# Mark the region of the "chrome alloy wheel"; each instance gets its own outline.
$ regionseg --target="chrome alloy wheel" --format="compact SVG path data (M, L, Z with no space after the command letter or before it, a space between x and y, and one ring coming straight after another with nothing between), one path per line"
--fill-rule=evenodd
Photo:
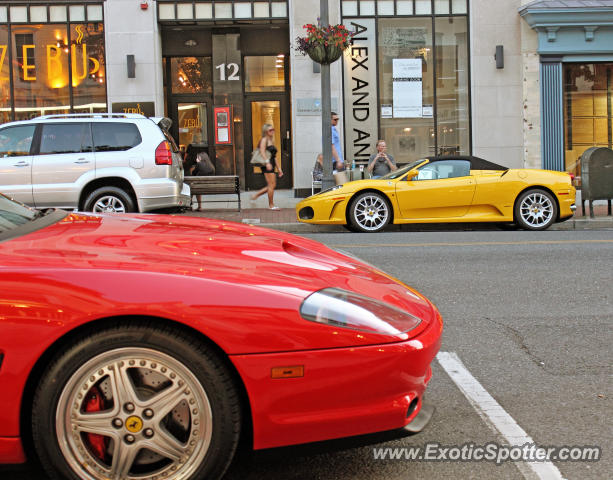
M107 195L99 198L95 203L93 207L93 212L100 213L126 213L126 208L122 200L115 196Z
M528 227L533 228L541 228L553 222L555 209L550 197L543 192L538 191L534 191L525 196L521 201L519 209L522 222Z
M56 434L63 456L73 471L80 472L84 478L95 480L110 479L170 479L189 478L201 464L210 446L212 434L212 410L206 391L187 366L170 356L155 350L134 347L111 350L90 359L73 374L62 390L56 413Z
M358 198L352 209L352 213L356 226L362 230L372 232L377 231L385 227L389 221L390 213L387 202L378 194L365 194Z

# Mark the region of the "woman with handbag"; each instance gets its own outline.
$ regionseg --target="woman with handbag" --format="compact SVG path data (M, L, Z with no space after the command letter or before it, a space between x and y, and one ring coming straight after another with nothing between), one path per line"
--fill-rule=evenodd
M274 190L276 186L276 180L275 167L277 168L279 177L283 176L281 165L277 165L276 160L277 149L274 144L274 138L275 128L270 124L264 124L262 128L262 135L257 148L262 159L266 163L260 164L262 172L265 178L267 185L255 193L251 198L253 202L260 196L267 192L269 207L272 210L280 210L274 204ZM257 156L256 151L253 155Z

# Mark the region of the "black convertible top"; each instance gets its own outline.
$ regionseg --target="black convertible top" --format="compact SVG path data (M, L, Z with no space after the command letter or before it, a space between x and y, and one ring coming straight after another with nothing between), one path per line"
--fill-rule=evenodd
M426 157L430 162L434 162L438 161L455 159L462 160L468 160L471 164L471 170L509 170L509 168L494 163L475 156L446 155L447 156L436 156Z

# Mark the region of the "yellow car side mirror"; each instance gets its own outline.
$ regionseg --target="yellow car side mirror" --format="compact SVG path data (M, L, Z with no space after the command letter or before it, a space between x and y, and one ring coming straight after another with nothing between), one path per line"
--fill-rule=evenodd
M418 171L414 170L407 172L406 180L409 181L416 177L418 175Z

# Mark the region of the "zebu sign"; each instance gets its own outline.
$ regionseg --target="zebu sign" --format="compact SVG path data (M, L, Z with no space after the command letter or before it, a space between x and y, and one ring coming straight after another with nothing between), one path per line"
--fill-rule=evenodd
M344 65L345 141L346 146L345 161L348 166L354 161L359 162L367 162L370 154L374 152L378 134L377 117L378 113L377 78L377 56L375 32L375 19L345 19L344 24L349 31L356 32L353 38L353 45L347 49L343 58Z

